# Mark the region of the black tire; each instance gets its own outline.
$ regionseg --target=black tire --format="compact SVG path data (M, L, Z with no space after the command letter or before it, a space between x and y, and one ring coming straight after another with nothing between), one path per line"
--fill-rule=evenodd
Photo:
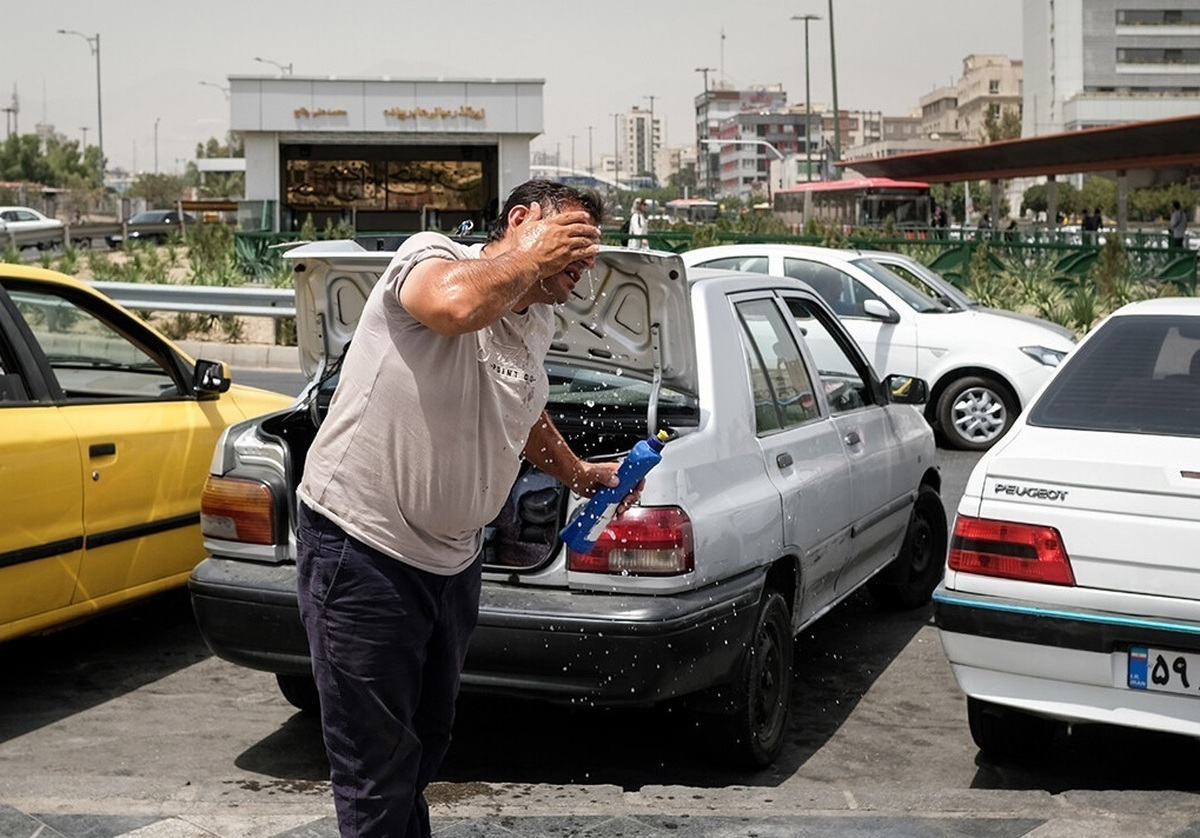
M1057 731L1063 725L1059 722L968 696L967 702L969 726L973 741L986 757L995 761L1027 761L1044 757L1051 749Z
M995 379L979 376L967 376L948 383L937 402L937 420L939 428L948 445L958 450L986 451L1010 429L1019 412L1017 402L1009 388Z
M319 696L314 679L309 675L298 675L276 674L277 683L282 694L289 703L302 712L314 714L318 714L320 710Z
M768 588L764 593L739 675L731 690L733 713L719 717L718 747L730 761L738 765L756 768L768 766L778 757L783 748L788 727L794 678L793 665L794 639L792 632L790 611L784 597L776 591Z
M868 590L876 603L883 607L896 610L907 610L925 605L943 576L947 545L948 530L944 506L940 496L931 486L925 485L920 489L910 517L900 552L890 565L868 583Z

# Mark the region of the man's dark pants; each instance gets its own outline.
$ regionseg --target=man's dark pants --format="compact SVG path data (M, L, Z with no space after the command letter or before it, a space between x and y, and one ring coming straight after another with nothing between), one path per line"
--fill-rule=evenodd
M477 619L480 588L481 559L454 577L427 573L383 554L348 536L336 525L300 503L298 538L298 599L309 642L341 836L345 838L429 836L429 812L423 795L449 745L459 680L470 636Z

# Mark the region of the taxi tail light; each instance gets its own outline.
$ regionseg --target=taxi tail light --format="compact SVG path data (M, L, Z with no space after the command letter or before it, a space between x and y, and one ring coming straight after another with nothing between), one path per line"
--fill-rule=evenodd
M956 520L948 555L948 567L955 571L1042 583L1075 586L1075 580L1066 549L1058 530L1051 527L960 516Z
M257 481L208 475L201 496L201 531L204 536L216 539L258 544L274 544L276 539L272 492L266 484Z
M636 576L669 576L689 573L694 570L694 552L691 519L677 507L632 507L609 524L590 552L583 554L568 549L567 565L569 571Z

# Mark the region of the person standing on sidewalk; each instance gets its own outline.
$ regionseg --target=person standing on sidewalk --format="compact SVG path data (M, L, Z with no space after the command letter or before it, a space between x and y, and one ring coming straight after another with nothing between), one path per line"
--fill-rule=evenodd
M572 453L544 410L549 390L543 364L555 330L554 306L564 303L597 254L604 203L597 195L549 181L534 179L514 189L484 245L463 246L438 233L419 233L404 242L368 298L344 361L337 389L309 452L301 484L297 556L299 606L310 646L340 833L345 838L408 838L431 835L425 791L448 747L461 671L477 617L481 584L481 529L502 509L523 457L585 497L616 483L617 463L587 463Z
M627 247L635 249L648 249L648 241L642 237L648 232L648 222L645 212L645 204L643 198L637 198L633 203L629 223L629 232L631 237L627 242Z
M1170 248L1175 249L1184 249L1188 222L1187 215L1182 208L1180 203L1177 199L1172 205L1172 213L1170 217L1168 227L1170 239Z

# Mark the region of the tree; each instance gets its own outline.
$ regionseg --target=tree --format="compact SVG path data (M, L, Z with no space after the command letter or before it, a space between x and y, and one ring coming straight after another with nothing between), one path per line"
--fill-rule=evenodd
M1004 140L1017 139L1021 138L1021 117L1018 111L1012 108L1003 108L998 119L993 113L990 107L985 114L981 134L981 138L984 143L991 143Z
M1035 184L1027 189L1024 194L1021 208L1022 212L1044 213L1048 211L1048 202L1045 184ZM1079 210L1082 204L1079 191L1070 183L1066 181L1058 181L1058 211L1063 214L1070 214Z
M150 208L169 208L174 206L184 195L186 187L185 177L178 175L149 173L145 173L138 176L130 190L131 197L144 199Z
M210 199L230 199L241 198L245 191L245 176L243 172L200 172L195 162L188 162L185 174L185 185L196 187L200 197ZM196 144L196 159L213 158L239 158L244 156L244 147L239 135L230 135L224 145L215 137L210 138L204 143Z
M64 187L71 178L82 178L98 182L98 149L90 146L82 155L78 142L66 139L60 135L48 137L44 142L37 134L12 134L0 146L0 180L37 183L47 186Z

